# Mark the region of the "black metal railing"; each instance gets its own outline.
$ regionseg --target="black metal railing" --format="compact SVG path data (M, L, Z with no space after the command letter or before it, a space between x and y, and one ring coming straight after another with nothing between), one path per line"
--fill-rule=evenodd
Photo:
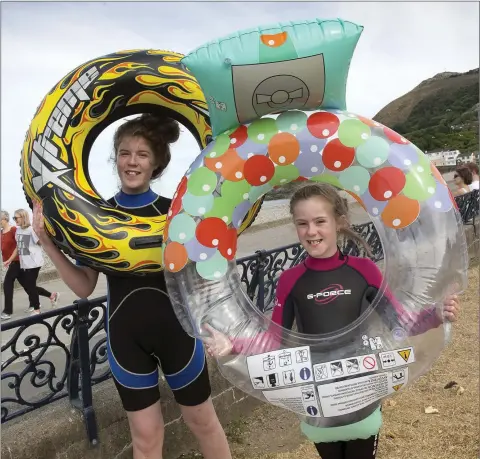
M480 194L480 190L474 190L474 191L455 197L456 202L464 224L467 225L473 225L474 234L476 237L476 228L475 221L479 214Z
M92 386L111 377L107 356L105 325L107 313L106 302L107 298L104 296L90 300L79 300L70 305L40 314L2 323L2 376L1 422L3 423L67 396L72 406L82 412L89 441L94 446L98 441L95 414L92 402ZM272 308L275 290L280 273L304 260L306 254L300 244L295 243L270 250L258 250L253 255L237 259L237 265L243 286L254 304L264 313L268 313ZM479 195L478 191L455 198L465 224L474 224L478 215ZM372 222L365 224L354 226L355 231L367 241L372 251L372 260L377 261L383 259L382 243ZM351 240L347 240L340 246L344 252L351 255L365 255L364 250ZM8 331L14 331L10 337Z
M89 300L79 300L68 306L59 308L37 315L10 321L2 325L2 376L1 422L5 422L60 399L68 395L71 405L82 412L89 440L94 446L98 441L95 417L92 401L92 386L111 377L107 359L105 327L107 298L105 296ZM13 335L5 339L10 330L14 330Z

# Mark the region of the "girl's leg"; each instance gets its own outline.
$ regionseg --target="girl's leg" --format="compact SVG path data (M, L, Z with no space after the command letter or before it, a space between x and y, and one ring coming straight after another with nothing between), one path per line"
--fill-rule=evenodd
M314 443L319 455L322 459L345 459L344 454L345 442L339 442L323 443Z
M186 424L197 439L200 445L200 449L205 459L230 459L232 458L228 443L226 436L215 411L211 398L208 398L205 402L195 406L188 406L180 405L181 411Z
M378 443L378 435L375 435L367 439L361 439L345 442L345 446L346 446L344 459L375 459Z
M162 453L164 437L164 423L159 400L156 403L142 410L131 412L127 411L127 415L132 438L133 454L133 459L162 459Z

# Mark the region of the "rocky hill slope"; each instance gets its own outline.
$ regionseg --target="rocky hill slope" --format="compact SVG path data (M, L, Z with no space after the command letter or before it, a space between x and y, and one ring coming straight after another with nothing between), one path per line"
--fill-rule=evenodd
M454 150L458 149L463 153L478 152L478 121L479 99L479 68L464 73L444 72L424 81L408 93L393 101L381 110L374 119L402 134L424 151L435 151L445 149Z

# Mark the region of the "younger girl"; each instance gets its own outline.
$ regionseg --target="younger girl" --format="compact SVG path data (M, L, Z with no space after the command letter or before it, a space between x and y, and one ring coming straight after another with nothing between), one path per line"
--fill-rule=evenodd
M304 262L282 273L278 282L272 321L290 330L295 320L299 332L308 334L331 333L353 323L369 306L382 284L382 273L371 259L346 256L337 247L337 236L340 231L367 245L349 228L347 203L332 185L324 184L310 184L296 191L290 202L290 209L300 242L308 254ZM302 422L302 431L313 441L322 459L371 459L375 457L378 432L382 423L379 404L368 417L354 424L338 427L314 427ZM207 350L211 355L222 356L233 352L240 353L247 348L245 340L240 339L232 341L226 336L211 327L205 326L212 336L206 339ZM412 335L423 330L438 326L443 322L436 315L427 313L408 324ZM336 295L334 300L325 305L315 301L315 292L338 288L341 283L341 290L350 294ZM455 321L458 308L456 296L450 296L444 303L444 316L451 321ZM397 314L402 314L401 305L390 297ZM262 347L269 341L268 333L262 341Z

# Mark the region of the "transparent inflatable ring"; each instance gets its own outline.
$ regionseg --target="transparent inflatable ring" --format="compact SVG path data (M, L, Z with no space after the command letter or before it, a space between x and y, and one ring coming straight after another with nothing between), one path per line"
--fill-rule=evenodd
M233 384L251 396L295 412L319 426L335 426L349 424L367 417L376 408L375 402L401 390L428 370L443 348L449 335L449 328L443 321L443 301L447 294L465 289L467 264L465 234L455 202L442 176L417 147L389 128L369 119L339 110L295 111L282 112L276 119L266 116L222 134L206 147L187 172L172 204L173 213L168 217L163 254L167 283L177 316L190 335L203 339L210 335L204 328L207 323L234 341L234 353L218 359L220 372ZM270 189L303 179L332 184L348 192L362 205L373 221L384 248L384 282L370 308L350 326L329 335L305 335L284 329L259 312L242 288L235 261L238 228L249 209Z
M205 97L196 79L181 62L182 54L159 50L129 50L114 53L90 60L70 72L56 84L39 105L26 135L22 151L21 166L22 181L27 200L31 205L33 200L42 200L47 230L55 244L62 250L85 265L109 274L143 275L163 271L161 249L166 216L148 218L135 216L113 208L97 192L89 177L88 159L93 142L108 125L127 116L148 112L168 116L177 120L189 130L198 142L200 148L204 148L212 138L208 109ZM261 203L257 203L250 211L238 231L242 232L251 224L259 210Z

